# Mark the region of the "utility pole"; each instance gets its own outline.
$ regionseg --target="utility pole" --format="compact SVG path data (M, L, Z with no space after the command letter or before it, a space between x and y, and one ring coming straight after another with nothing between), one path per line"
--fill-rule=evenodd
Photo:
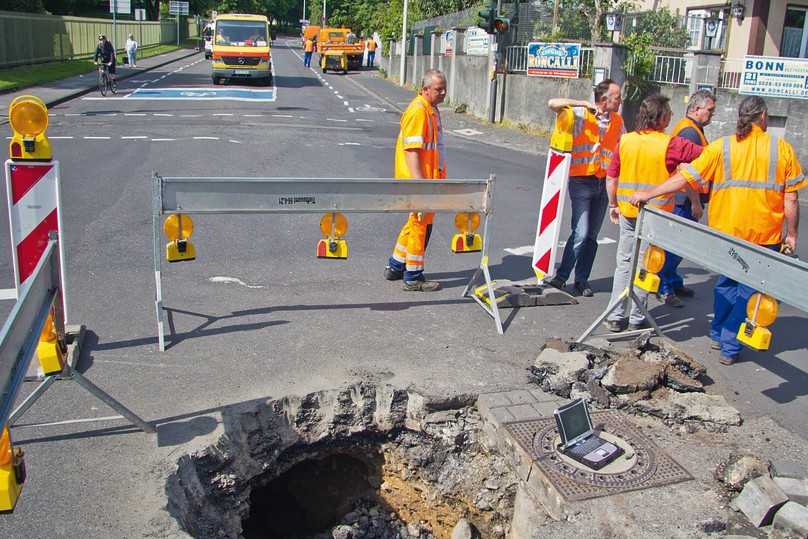
M322 19L321 26L324 28L326 25L326 12L327 0L323 0L323 6Z
M408 4L408 0L404 0L402 32L401 43L400 82L400 86L403 86L405 82L406 68L406 58L407 26Z
M552 33L556 33L558 26L558 22L559 6L560 0L555 0L554 4L552 24Z

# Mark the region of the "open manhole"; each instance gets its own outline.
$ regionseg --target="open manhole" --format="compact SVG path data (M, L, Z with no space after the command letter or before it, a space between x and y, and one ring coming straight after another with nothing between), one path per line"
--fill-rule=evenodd
M302 397L290 397L231 410L224 414L225 434L213 445L197 453L181 457L166 486L170 511L188 533L197 538L381 538L450 538L454 527L462 517L476 527L482 537L504 537L509 530L517 481L501 457L488 451L482 443L481 422L473 406L474 397L437 400L383 385L361 384L340 390L319 392Z

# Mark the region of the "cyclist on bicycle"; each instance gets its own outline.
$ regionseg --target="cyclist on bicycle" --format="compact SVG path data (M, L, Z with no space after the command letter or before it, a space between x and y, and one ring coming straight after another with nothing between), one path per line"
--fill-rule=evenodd
M109 77L111 81L115 81L116 65L116 56L114 47L104 34L98 34L98 44L95 53L94 59L97 64L100 59L108 68Z

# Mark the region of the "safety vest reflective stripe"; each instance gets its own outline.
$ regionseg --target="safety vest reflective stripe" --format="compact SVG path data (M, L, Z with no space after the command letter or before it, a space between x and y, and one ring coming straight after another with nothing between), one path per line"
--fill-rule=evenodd
M623 129L622 117L617 113L612 113L609 122L605 125L601 125L596 116L586 108L581 117L573 112L574 118L572 129L573 135L572 155L570 176L589 176L604 177Z
M800 183L805 179L805 175L799 175L799 176L792 179L786 181L786 187L792 187Z
M420 136L412 136L404 138L404 144L423 144L423 137L419 135Z
M779 191L782 190L782 184L778 184L777 182L764 182L753 180L739 180L733 179L731 180L726 180L714 186L713 191L716 192L730 188L744 188Z
M659 207L665 209L672 203L674 202L674 196L670 196L666 197L659 197L649 200L646 204L650 206ZM632 197L629 195L624 195L618 194L616 197L618 201L626 202L629 203ZM649 187L655 187L654 185Z
M731 137L723 137L722 156L724 175L723 181L714 185L713 190L718 191L732 187L737 187L778 191L783 191L783 186L777 182L776 176L778 160L778 153L779 139L776 137L770 137L769 146L768 176L766 181L736 179L732 177L731 144Z
M693 176L693 177L699 184L703 185L706 183L704 178L702 176L692 165L688 163L689 164L684 164L684 169Z

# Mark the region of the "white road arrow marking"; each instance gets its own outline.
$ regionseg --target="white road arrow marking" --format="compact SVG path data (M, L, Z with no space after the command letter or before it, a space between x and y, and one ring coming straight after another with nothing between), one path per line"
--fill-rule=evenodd
M524 246L509 248L505 248L504 251L510 254L518 256L532 256L534 247L533 245L524 245ZM597 240L598 245L604 245L613 244L617 241L608 237L604 237ZM563 248L567 243L564 241L559 242L559 247Z

